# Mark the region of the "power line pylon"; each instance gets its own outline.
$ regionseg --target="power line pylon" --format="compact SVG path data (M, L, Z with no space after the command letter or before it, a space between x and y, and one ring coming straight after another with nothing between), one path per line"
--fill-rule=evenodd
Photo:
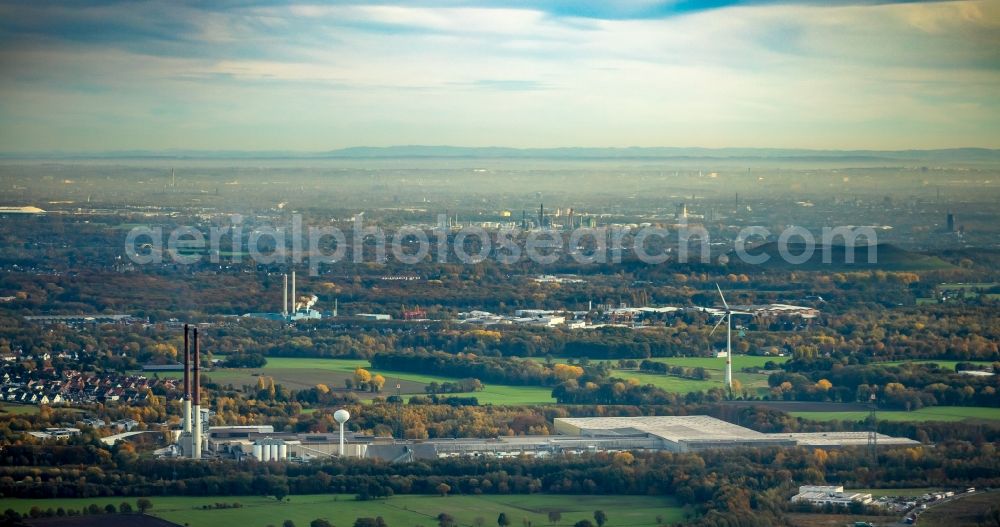
M868 431L867 446L867 452L872 466L876 466L878 461L877 454L877 427L876 404L876 394L872 390L869 401Z

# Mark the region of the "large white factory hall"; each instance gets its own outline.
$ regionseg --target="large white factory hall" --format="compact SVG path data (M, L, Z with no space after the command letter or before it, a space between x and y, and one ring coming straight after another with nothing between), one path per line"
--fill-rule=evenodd
M601 451L660 451L683 452L717 448L805 447L820 448L864 447L867 443L867 432L786 433L768 434L758 432L708 416L649 416L643 417L558 418L553 422L558 435L416 440L404 440L346 432L342 456L372 458L395 462L463 456L513 457L523 455L545 456L563 453L579 453ZM221 426L208 428L205 457L263 461L308 460L341 455L339 436L334 433L297 433L275 432L270 425L256 426ZM918 445L917 441L878 434L879 447L907 446Z

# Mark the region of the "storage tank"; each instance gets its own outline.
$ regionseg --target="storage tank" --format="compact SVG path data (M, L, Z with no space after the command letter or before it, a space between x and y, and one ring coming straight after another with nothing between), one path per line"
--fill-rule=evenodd
M255 459L259 461L263 461L263 448L261 444L255 443L253 446L253 455Z
M269 447L270 451L270 456L271 460L280 460L279 455L278 446L276 443L272 443Z
M278 446L278 460L287 460L288 454L287 450L287 446L284 442L280 442Z

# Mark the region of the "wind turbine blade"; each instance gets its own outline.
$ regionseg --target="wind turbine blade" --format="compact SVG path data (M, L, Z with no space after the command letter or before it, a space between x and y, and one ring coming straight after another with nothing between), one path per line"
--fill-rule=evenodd
M711 331L709 336L711 337L714 333L716 330L726 318L726 316L721 316L718 321L713 327Z
M716 284L715 284L722 300L724 307L725 305L726 311L729 311L729 307L719 286L717 282Z
M753 315L753 313L744 311L731 311L730 314L743 315Z

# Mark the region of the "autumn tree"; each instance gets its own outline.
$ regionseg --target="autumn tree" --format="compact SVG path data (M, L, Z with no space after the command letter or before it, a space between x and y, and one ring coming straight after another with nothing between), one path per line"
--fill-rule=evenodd
M372 375L368 370L358 367L354 372L354 382L358 385L359 389L363 390L367 388L368 383L372 381Z

